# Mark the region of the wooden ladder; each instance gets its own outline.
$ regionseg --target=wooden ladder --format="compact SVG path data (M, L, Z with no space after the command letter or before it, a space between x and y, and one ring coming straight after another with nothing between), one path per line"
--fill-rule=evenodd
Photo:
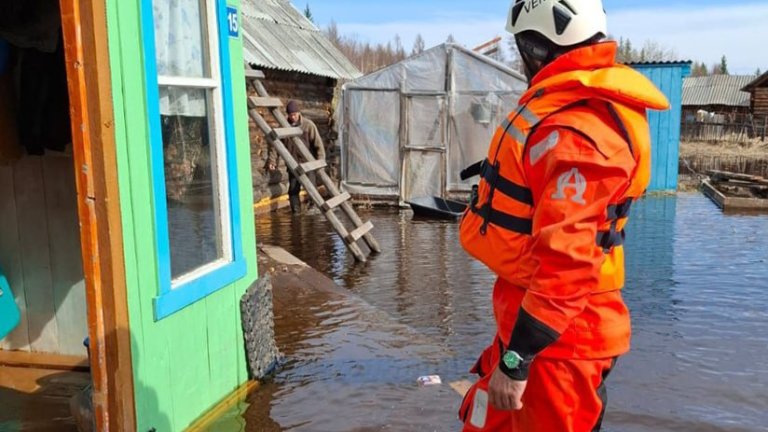
M288 168L299 181L315 204L323 213L358 261L365 262L366 258L358 242L362 238L373 253L381 253L381 248L371 233L373 225L370 221L363 222L350 203L351 196L346 192L342 193L325 171L326 161L316 160L301 138L303 130L290 125L282 111L283 103L279 98L270 97L261 81L265 78L263 72L246 68L245 75L247 80L253 87L257 95L248 98L249 115L263 132L269 142L285 162ZM315 172L332 198L324 200L315 185L306 174ZM283 143L289 138L307 162L299 164ZM259 107L269 109L280 127L273 129L258 111ZM335 212L339 207L354 227L351 231L343 224Z

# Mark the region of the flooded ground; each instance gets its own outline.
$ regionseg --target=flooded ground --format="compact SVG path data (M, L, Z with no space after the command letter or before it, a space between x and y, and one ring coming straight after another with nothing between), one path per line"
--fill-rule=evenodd
M493 277L482 266L470 260L458 246L456 224L413 220L410 212L376 210L364 215L376 224L375 235L386 251L365 265L356 265L319 213L293 217L287 212L263 216L257 220L258 242L283 247L334 280L353 296L339 297L311 293L281 306L275 320L278 344L290 361L274 380L252 395L238 424L250 431L305 430L309 431L416 430L459 430L455 414L461 398L446 385L434 388L419 388L415 381L419 375L440 374L445 383L470 378L466 372L493 334L490 294ZM636 206L628 233L628 284L625 295L634 317L633 352L622 359L609 380L609 403L605 431L760 431L768 424L768 215L725 215L698 193L676 197L650 197Z

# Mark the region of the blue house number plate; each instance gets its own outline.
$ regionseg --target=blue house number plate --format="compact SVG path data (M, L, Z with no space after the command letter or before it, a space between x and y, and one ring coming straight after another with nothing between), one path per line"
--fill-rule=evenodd
M239 31L238 10L233 7L227 7L227 20L229 36L235 38L239 36Z

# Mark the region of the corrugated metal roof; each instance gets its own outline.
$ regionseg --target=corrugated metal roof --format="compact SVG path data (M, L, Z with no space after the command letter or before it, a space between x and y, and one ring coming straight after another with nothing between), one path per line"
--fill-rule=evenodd
M719 105L739 107L750 107L750 94L741 90L746 86L754 79L754 76L722 75L713 75L702 77L693 77L685 78L683 84L683 106L698 106Z
M298 10L287 0L244 0L241 6L242 14L241 23L244 45L244 60L255 67L305 73L338 79L355 79L363 74Z

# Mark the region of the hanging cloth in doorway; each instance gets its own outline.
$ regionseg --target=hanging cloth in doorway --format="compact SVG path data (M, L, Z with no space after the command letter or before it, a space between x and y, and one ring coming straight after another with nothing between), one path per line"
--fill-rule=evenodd
M11 44L20 48L29 48L51 53L56 50L59 39L61 24L58 0L1 0L0 5L0 36Z
M68 92L61 33L61 22L58 0L1 0L0 5L0 36L18 49L15 74L19 76L17 120L18 133L21 144L30 155L42 155L46 148L62 152L71 141Z
M51 54L34 49L25 49L20 55L20 86L19 91L20 99L18 128L21 143L29 155L43 155L46 149L64 151L71 138L67 80L63 48L63 44L59 43L56 50Z
M14 95L12 74L10 72L10 46L0 37L0 165L8 164L20 158L22 153L19 144L17 130L15 106L16 102Z

